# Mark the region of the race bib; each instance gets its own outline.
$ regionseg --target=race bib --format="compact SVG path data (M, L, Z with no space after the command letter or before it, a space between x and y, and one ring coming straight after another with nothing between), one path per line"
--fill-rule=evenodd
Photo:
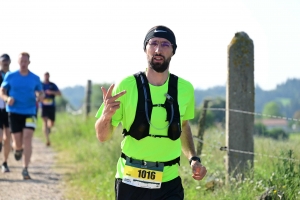
M45 98L44 100L43 98L43 104L46 105L52 105L53 103L53 99L49 98Z
M27 119L26 117L25 127L32 128L36 128L36 118L34 117L28 117Z
M130 163L130 158L127 158L126 161L124 169L124 173L122 182L127 184L130 185L143 188L154 189L159 189L161 186L162 181L164 164L163 163L151 162L144 161L143 164L141 160L132 160Z

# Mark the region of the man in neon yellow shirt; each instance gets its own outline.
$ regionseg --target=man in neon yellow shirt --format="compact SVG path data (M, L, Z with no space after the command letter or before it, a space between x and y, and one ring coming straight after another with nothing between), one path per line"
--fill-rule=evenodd
M117 169L115 187L116 199L120 200L139 199L147 200L148 199L184 199L184 193L178 170L181 152L189 159L192 170L192 177L196 180L202 180L206 173L206 169L201 163L200 158L196 156L191 130L188 120L194 118L194 89L191 83L169 72L169 63L177 48L175 35L168 27L162 26L155 26L148 31L144 41L144 51L147 56L148 66L144 72L140 72L136 74L128 76L115 85L111 85L109 89L102 88L103 96L103 102L96 115L98 119L95 124L96 135L99 141L103 142L109 139L117 126L121 123L123 128L123 134L124 138L121 144L122 152L117 164Z

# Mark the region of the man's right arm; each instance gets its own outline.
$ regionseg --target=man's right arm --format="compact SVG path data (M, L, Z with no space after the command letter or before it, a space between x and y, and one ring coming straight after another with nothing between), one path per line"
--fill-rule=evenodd
M96 135L98 139L100 142L104 142L111 138L112 134L113 133L115 128L113 127L112 122L112 117L115 113L120 107L120 103L117 99L122 96L126 93L126 91L122 91L112 96L112 91L114 87L114 83L109 87L108 92L104 87L100 87L103 93L103 103L100 108L96 115L96 116L100 118L96 121L95 126Z

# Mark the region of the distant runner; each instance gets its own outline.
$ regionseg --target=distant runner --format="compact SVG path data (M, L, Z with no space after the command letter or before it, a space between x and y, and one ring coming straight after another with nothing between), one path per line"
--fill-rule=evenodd
M42 113L41 115L43 119L43 130L45 134L46 138L46 145L49 146L51 145L49 135L51 131L51 129L54 125L55 119L56 109L55 100L55 96L59 96L62 94L61 93L56 84L52 82L50 82L50 76L48 72L44 73L43 88L45 95L45 97L41 104Z
M11 149L11 141L10 143L11 135L8 120L8 114L6 111L5 107L5 103L3 99L0 99L0 153L3 148L4 159L3 162L1 166L1 170L4 174L5 173L10 171L8 166L7 163L9 153ZM0 79L0 85L1 85L4 79L6 73L9 72L9 68L11 61L11 60L8 54L4 54L0 56L0 65L1 69L0 70L1 74ZM3 138L3 142L2 144L2 140Z
M34 131L36 127L36 96L38 96L39 100L42 101L44 96L41 82L39 77L30 71L29 72L28 66L30 63L30 54L24 52L19 55L18 61L20 69L16 71L10 73L6 75L1 85L0 96L5 100L6 104L6 110L9 116L9 125L11 130L14 147L15 155L15 160L20 160L24 154L22 175L24 180L31 179L28 170L28 165L29 165L32 152L32 139ZM7 95L7 90L9 92Z

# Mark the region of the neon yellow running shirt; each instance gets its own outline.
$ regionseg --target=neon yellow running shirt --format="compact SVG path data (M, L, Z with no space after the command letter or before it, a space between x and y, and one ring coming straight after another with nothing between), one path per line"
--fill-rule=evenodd
M168 138L146 137L140 140L136 140L130 136L126 136L121 143L121 150L128 156L137 159L156 162L164 162L172 160L180 156L181 154L181 142L180 138L174 141ZM136 111L138 94L135 77L131 75L116 84L113 91L113 95L126 89L126 94L119 98L120 103L120 107L112 117L112 125L116 127L121 123L123 128L129 131L130 127L134 120ZM181 122L184 120L188 120L194 118L194 108L195 104L194 93L194 89L191 83L179 77L178 80L178 100ZM167 114L166 109L162 107L153 107L152 111L151 122L155 127L150 126L150 135L163 135L167 136L168 129L158 130L156 128L162 128L167 126L166 118ZM161 86L156 86L149 84L153 104L163 104L166 99L165 95L168 90L168 85L169 79ZM165 166L163 173L163 182L169 181L175 178L179 175L178 168L178 164L170 166ZM117 169L116 178L123 178L124 167L126 160L120 157L117 164ZM103 103L96 114L96 118L100 118L104 105Z

